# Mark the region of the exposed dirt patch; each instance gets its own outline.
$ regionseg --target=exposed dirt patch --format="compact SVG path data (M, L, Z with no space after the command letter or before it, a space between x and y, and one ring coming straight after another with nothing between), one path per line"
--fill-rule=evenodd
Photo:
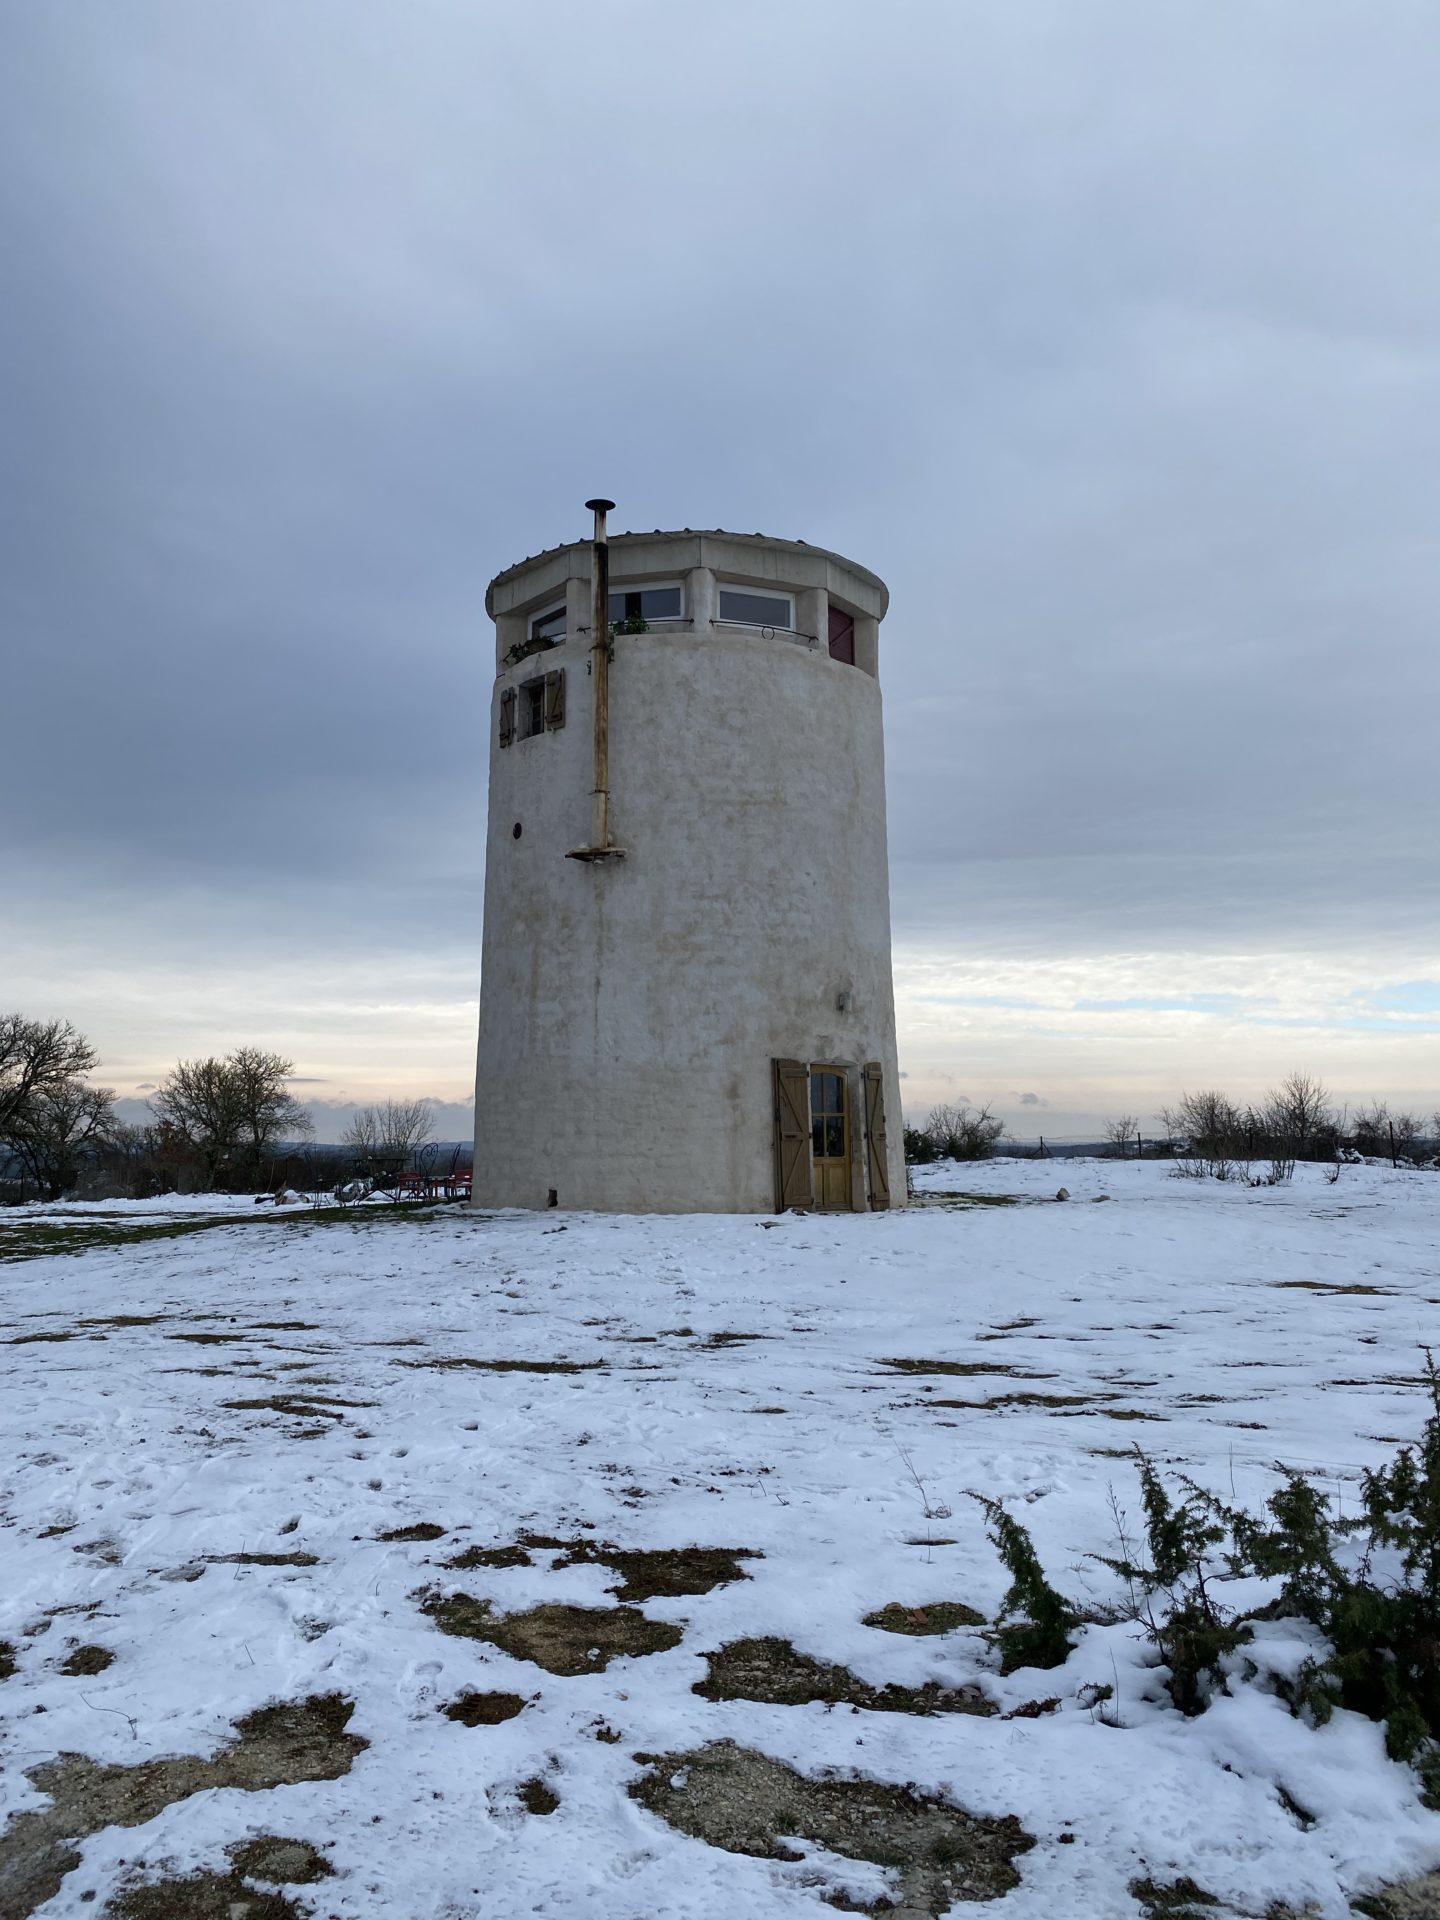
M44 1331L14 1336L8 1344L52 1343L63 1342L78 1337L72 1329L68 1331Z
M15 1650L13 1644L7 1641L0 1641L0 1681L12 1677L16 1671Z
M13 1816L0 1838L0 1914L7 1920L23 1920L58 1891L66 1874L82 1860L73 1843L112 1825L128 1827L146 1824L171 1803L212 1788L258 1789L342 1777L369 1742L345 1731L355 1703L336 1693L260 1708L235 1723L236 1739L209 1760L189 1755L128 1765L101 1765L80 1754L68 1754L30 1770L28 1778L38 1790L52 1797L50 1807ZM168 1920L187 1911L172 1899L171 1904L113 1910L135 1920ZM257 1907L257 1920L271 1920L271 1914ZM199 1916L216 1911L202 1907L189 1909Z
M925 1189L916 1193L910 1204L947 1206L952 1209L962 1209L976 1207L1009 1207L1036 1203L1022 1195L1008 1194L991 1194L954 1190Z
M1396 1289L1364 1283L1334 1283L1315 1280L1287 1280L1268 1283L1272 1288L1280 1290L1303 1290L1331 1295L1368 1296L1390 1296L1396 1293Z
M482 1569L527 1566L533 1565L532 1557L522 1546L509 1545L492 1548L469 1547L454 1557L441 1563L448 1570L470 1571Z
M709 1675L692 1690L708 1700L749 1700L768 1704L799 1705L820 1702L829 1705L849 1705L873 1711L927 1715L945 1713L992 1715L998 1710L977 1687L945 1688L931 1681L917 1688L890 1683L878 1689L841 1665L824 1662L797 1651L790 1642L774 1637L739 1639L706 1656Z
M932 1602L922 1607L913 1607L893 1602L865 1616L862 1624L894 1633L915 1636L939 1635L963 1627L976 1627L984 1624L985 1616L963 1602Z
M313 1331L322 1330L320 1323L309 1323L302 1320L280 1321L251 1323L254 1331Z
M286 1553L274 1552L236 1552L230 1554L205 1556L209 1564L310 1567L320 1563L317 1555L298 1550Z
M512 1615L495 1615L490 1603L464 1594L428 1597L421 1606L443 1632L492 1643L514 1657L533 1662L553 1674L569 1676L602 1671L613 1658L657 1653L676 1647L683 1637L680 1627L652 1620L633 1607L595 1608L545 1604Z
M167 1339L205 1345L227 1344L245 1341L249 1336L244 1333L224 1333L205 1331L201 1332L185 1332L166 1335Z
M605 1369L608 1363L603 1360L583 1362L561 1359L486 1359L458 1356L438 1356L420 1360L399 1359L395 1364L409 1368L448 1369L470 1369L497 1372L505 1372L570 1374Z
M725 1330L709 1333L699 1343L701 1347L712 1349L765 1340L776 1337L760 1333Z
M99 1328L116 1330L157 1324L177 1316L167 1313L141 1314L122 1314L83 1318L76 1321L77 1328Z
M1201 1920L1205 1908L1213 1908L1219 1904L1216 1898L1186 1876L1164 1885L1149 1879L1137 1879L1130 1883L1129 1890L1139 1903L1148 1920Z
M1008 1407L1040 1407L1053 1409L1074 1408L1092 1408L1092 1396L1070 1395L1017 1391L995 1395L985 1400L966 1400L936 1397L918 1403L928 1407L979 1410L993 1410Z
M411 1525L386 1531L377 1536L380 1541L388 1543L407 1543L430 1542L444 1537L446 1529L434 1523L415 1523Z
M333 1875L334 1869L324 1855L306 1841L276 1835L262 1834L228 1847L227 1852L235 1871L249 1878L279 1884L312 1884Z
M565 1557L556 1563L558 1567L598 1563L606 1565L621 1577L619 1584L610 1588L620 1600L638 1602L661 1596L686 1596L709 1592L715 1587L749 1577L739 1563L742 1559L762 1557L752 1550L695 1547L653 1550L624 1550L600 1543L579 1540L568 1545Z
M237 1874L200 1872L186 1877L133 1886L120 1892L104 1909L105 1920L305 1920L305 1911L281 1893L255 1889Z
M112 1651L100 1645L88 1644L77 1648L59 1665L59 1672L68 1677L82 1677L98 1675L113 1665L116 1657Z
M333 1396L299 1396L278 1394L266 1397L228 1400L222 1403L228 1410L270 1412L295 1418L325 1418L343 1422L345 1408L373 1407L374 1402L344 1399Z
M559 1797L541 1777L535 1776L522 1783L518 1790L518 1797L529 1813L540 1816L553 1814L560 1805Z
M463 1692L441 1709L446 1717L467 1727L500 1724L519 1715L527 1704L523 1697L509 1692L483 1692L468 1690Z
M653 1770L629 1786L630 1795L674 1828L727 1851L796 1863L806 1857L784 1843L798 1835L849 1859L869 1861L891 1870L897 1877L898 1906L909 1912L939 1916L956 1901L996 1899L1020 1883L1013 1859L1036 1844L1013 1815L997 1819L974 1816L952 1803L898 1786L860 1779L811 1779L759 1753L727 1741L691 1751L636 1755ZM856 1911L855 1904L839 1889L829 1902Z
M1003 1375L1013 1378L1033 1380L1050 1379L1056 1377L1053 1373L1030 1370L1002 1363L945 1361L912 1358L895 1357L883 1359L877 1363L903 1374L916 1375L938 1375L964 1377Z

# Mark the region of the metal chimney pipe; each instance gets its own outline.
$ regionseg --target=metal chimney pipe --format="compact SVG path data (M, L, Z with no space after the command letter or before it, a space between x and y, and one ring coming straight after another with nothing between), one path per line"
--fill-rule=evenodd
M598 497L584 503L594 514L592 554L592 665L594 712L593 854L603 856L611 850L609 814L609 666L610 662L609 563L606 516L616 503Z

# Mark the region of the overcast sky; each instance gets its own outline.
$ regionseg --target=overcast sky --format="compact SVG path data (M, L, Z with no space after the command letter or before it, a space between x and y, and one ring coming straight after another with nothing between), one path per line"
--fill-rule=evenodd
M612 0L606 5L378 0L15 0L0 9L0 1004L73 1018L101 1047L104 1078L134 1099L177 1057L254 1040L284 1048L323 1117L386 1091L435 1095L456 1119L473 1078L491 644L482 593L501 566L586 530L585 497L609 493L617 526L762 529L840 549L881 574L897 1003L908 1101L987 1097L1023 1131L1072 1132L1217 1079L1243 1095L1296 1064L1321 1072L1342 1098L1440 1106L1440 528L1440 16L1430 4L992 0Z

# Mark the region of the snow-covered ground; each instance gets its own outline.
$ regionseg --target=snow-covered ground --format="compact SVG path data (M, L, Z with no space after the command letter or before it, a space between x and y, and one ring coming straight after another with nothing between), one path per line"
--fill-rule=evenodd
M1135 1515L1134 1441L1241 1503L1260 1505L1280 1460L1318 1472L1349 1503L1359 1472L1420 1431L1419 1345L1440 1335L1440 1175L1348 1166L1333 1187L1313 1168L1273 1191L1176 1180L1162 1166L1070 1161L924 1169L922 1191L1022 1197L1017 1206L927 1206L887 1215L762 1219L365 1212L335 1223L251 1207L206 1229L0 1265L0 1639L14 1645L16 1673L0 1682L0 1816L47 1806L26 1772L67 1751L116 1765L220 1750L253 1708L339 1690L357 1703L349 1730L370 1743L343 1777L252 1792L227 1787L176 1800L143 1826L99 1830L40 1915L96 1914L125 1880L223 1866L226 1846L262 1830L311 1841L337 1875L293 1897L316 1916L592 1915L607 1920L820 1914L829 1889L874 1899L883 1871L815 1852L797 1864L724 1851L675 1830L626 1794L639 1754L735 1740L799 1769L913 1784L983 1815L1015 1814L1038 1843L1015 1860L1020 1884L985 1910L1010 1920L1137 1915L1128 1883L1189 1875L1241 1915L1280 1901L1338 1918L1364 1889L1440 1865L1440 1824L1370 1722L1342 1712L1317 1731L1249 1683L1187 1720L1167 1703L1143 1641L1126 1625L1086 1628L1066 1668L1002 1676L977 1632L906 1638L861 1623L886 1602L965 1601L993 1618L1007 1583L968 1489L1013 1502L1057 1583L1079 1600L1113 1597L1113 1578L1086 1556L1115 1550L1110 1491ZM420 1591L466 1592L510 1614L546 1602L613 1607L616 1573L533 1548L529 1564L449 1572L440 1562L529 1532L640 1549L696 1545L751 1550L746 1579L641 1604L647 1617L684 1628L677 1646L567 1677L437 1628ZM979 1683L1001 1710L1059 1695L1058 1711L1012 1719L710 1701L695 1694L707 1653L743 1636L778 1636L875 1684ZM178 1206L21 1209L0 1222L121 1227L219 1210L198 1200ZM505 1724L465 1727L439 1711L466 1688L510 1690L530 1703ZM59 1670L79 1644L104 1646L114 1663L85 1679ZM516 1788L540 1775L560 1800L549 1816L525 1811ZM432 1364L443 1361L583 1362L571 1373ZM1088 1683L1112 1685L1119 1726L1077 1699ZM445 1529L434 1541L384 1542L378 1536L422 1522ZM313 1555L314 1564L231 1562L235 1554ZM986 1371L899 1371L895 1359Z

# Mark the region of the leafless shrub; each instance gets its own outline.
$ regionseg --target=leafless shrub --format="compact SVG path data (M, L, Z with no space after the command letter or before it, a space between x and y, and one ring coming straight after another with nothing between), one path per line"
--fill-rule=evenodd
M1177 1170L1197 1166L1203 1176L1224 1180L1235 1178L1247 1167L1254 1139L1239 1108L1224 1094L1214 1089L1182 1094L1176 1107L1161 1109L1161 1122L1169 1135L1183 1139L1187 1146L1187 1158L1177 1162Z
M1104 1129L1110 1157L1122 1159L1128 1157L1131 1146L1138 1138L1138 1119L1134 1116L1126 1115L1106 1122Z
M939 1157L960 1160L977 1160L991 1157L1004 1131L1004 1122L992 1114L987 1103L973 1108L967 1103L938 1105L931 1110L925 1129Z

